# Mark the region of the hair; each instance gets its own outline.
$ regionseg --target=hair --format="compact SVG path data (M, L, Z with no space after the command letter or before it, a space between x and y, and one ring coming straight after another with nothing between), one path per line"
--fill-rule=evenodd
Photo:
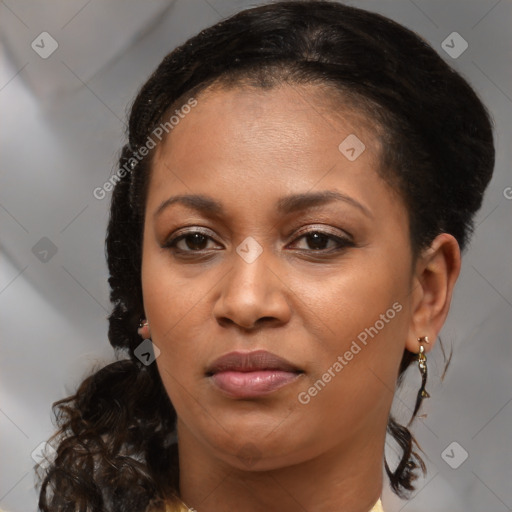
M427 247L442 232L453 234L463 251L473 231L473 217L479 208L494 167L493 127L489 113L467 81L451 67L418 35L386 17L332 1L280 1L245 10L204 30L168 54L140 90L130 110L128 140L119 157L119 178L113 192L106 241L106 248L113 309L109 317L109 339L112 347L128 356L101 369L84 380L74 395L53 404L59 430L51 440L58 441L56 459L48 466L41 486L39 506L42 511L140 511L150 506L157 507L177 496L179 472L175 434L176 414L164 388L155 364L144 366L133 353L141 341L136 329L144 316L141 280L142 239L146 194L150 173L152 151L142 159L137 151L146 144L153 131L174 108L213 85L234 86L241 84L267 89L283 84L317 84L338 91L358 112L375 122L382 144L381 173L400 194L408 210L412 255ZM408 497L419 470L425 471L425 465L415 449L413 435L390 415L387 429L402 451L395 469L384 463L391 487L398 496ZM398 385L416 356L405 349L399 370Z

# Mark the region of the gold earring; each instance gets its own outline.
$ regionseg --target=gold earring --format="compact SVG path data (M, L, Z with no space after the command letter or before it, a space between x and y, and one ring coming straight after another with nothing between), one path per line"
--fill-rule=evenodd
M430 397L429 393L425 389L425 385L426 387L428 373L427 366L427 359L424 348L423 343L429 343L429 340L427 336L417 338L417 340L420 344L419 350L417 358L418 363L418 367L420 371L422 381L421 386L419 390L417 395L415 407L409 424L412 422L418 411L424 398L428 398Z
M427 358L425 354L423 343L429 343L428 335L427 336L417 338L417 340L420 344L420 346L417 361L418 359L418 366L421 374L422 380L422 384L420 390L421 398L429 398L430 396L428 392L425 389L428 374L427 363Z

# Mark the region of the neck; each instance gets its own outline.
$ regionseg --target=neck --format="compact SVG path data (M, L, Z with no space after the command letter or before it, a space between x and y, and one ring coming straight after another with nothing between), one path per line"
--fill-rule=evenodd
M314 458L296 464L259 471L244 470L230 465L216 457L197 441L184 425L178 425L179 440L180 488L181 499L189 506L202 512L218 512L226 510L243 510L247 512L266 512L270 510L313 510L320 512L343 510L354 512L369 512L380 496L383 481L382 466L384 439L363 439L330 449Z

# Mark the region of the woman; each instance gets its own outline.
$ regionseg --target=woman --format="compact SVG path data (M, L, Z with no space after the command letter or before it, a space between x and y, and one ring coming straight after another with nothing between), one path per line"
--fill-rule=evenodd
M167 56L140 91L132 107L128 137L116 174L106 246L113 306L108 333L112 345L129 356L98 371L83 382L75 395L57 403L60 425L56 460L48 469L41 489L40 508L45 511L90 510L245 510L379 511L384 469L394 492L405 497L424 466L409 429L389 415L394 391L409 366L414 365L420 383L409 425L427 394L427 360L447 315L463 251L495 163L492 128L488 113L468 83L450 67L418 35L379 15L328 1L279 2L244 11L203 31ZM401 454L396 461L384 461L386 431L395 439Z

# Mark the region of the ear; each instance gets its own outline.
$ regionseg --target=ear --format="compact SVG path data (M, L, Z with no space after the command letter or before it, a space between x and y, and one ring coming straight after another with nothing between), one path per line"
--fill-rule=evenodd
M418 257L413 277L412 288L413 299L411 312L412 316L406 344L406 349L413 353L418 353L420 344L418 338L427 336L430 342L423 345L426 353L432 348L443 325L447 316L451 301L453 289L460 272L461 258L459 244L451 234L443 233L436 237L428 248Z

